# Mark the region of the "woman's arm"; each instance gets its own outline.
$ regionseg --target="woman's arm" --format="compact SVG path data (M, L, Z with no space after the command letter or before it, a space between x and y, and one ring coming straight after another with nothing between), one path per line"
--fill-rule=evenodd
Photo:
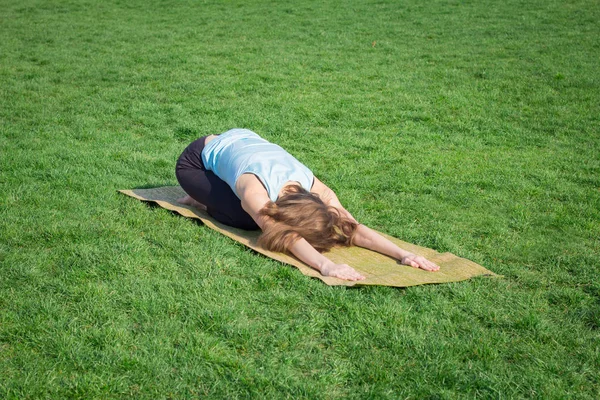
M366 278L347 264L336 264L314 249L305 239L301 238L291 246L289 250L299 259L318 271L325 276L330 276L353 281L365 279Z
M360 224L357 229L354 239L354 244L361 247L367 248L394 258L398 260L403 264L429 271L438 271L440 267L434 263L421 256L416 255L399 247L373 230L364 225Z
M361 224L359 224L352 242L357 246L367 248L372 250L394 258L398 260L403 264L429 271L435 271L439 270L439 266L423 257L412 253L402 249L375 231ZM354 217L342 206L334 192L319 180L315 177L312 191L318 194L325 203L338 209L344 215L353 221L358 223Z

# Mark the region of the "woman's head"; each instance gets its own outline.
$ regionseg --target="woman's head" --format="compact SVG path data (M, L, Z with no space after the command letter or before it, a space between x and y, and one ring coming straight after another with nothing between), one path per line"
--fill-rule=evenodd
M352 244L352 240L357 224L347 218L343 217L337 209L327 205L315 194L309 192L297 185L292 185L286 191L276 202L270 202L260 211L261 215L267 217L267 223L268 227L259 239L259 244L271 251L285 252L297 239L303 238L309 242L315 249L321 252L326 251L337 245L348 246Z

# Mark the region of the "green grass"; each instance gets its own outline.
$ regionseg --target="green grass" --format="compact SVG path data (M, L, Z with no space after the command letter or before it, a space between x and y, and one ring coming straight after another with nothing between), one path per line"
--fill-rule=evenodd
M600 79L600 7L597 1L298 1L294 3L246 1L25 1L1 1L0 28L0 398L306 398L600 398ZM403 239L473 260L506 277L402 289L329 287L285 265L269 260L194 222L117 194L116 189L175 184L174 163L186 144L197 137L234 127L247 127L290 150L338 193L343 203L362 222Z

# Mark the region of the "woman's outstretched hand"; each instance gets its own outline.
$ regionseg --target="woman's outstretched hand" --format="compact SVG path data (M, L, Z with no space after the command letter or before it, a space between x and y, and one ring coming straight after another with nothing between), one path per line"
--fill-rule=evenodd
M416 268L420 268L427 271L437 271L441 268L438 265L432 262L421 256L413 254L409 254L401 259L401 263L405 265L411 266Z
M321 268L321 274L325 276L329 276L352 281L362 280L366 278L359 273L353 268L346 264L337 264L331 263Z

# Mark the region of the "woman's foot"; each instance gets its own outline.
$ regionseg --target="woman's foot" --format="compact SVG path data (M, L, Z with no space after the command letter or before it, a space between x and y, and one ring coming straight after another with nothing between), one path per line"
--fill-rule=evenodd
M202 210L206 210L206 206L200 203L192 198L188 195L177 200L178 203L185 205L191 206Z

